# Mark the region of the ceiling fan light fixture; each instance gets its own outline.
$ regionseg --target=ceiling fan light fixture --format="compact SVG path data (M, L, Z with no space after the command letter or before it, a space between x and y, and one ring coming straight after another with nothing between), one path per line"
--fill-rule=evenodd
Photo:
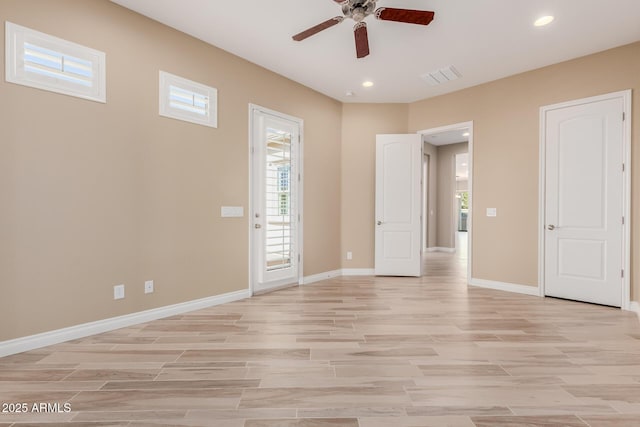
M357 22L358 22L362 21L365 17L366 15L365 11L362 7L358 7L354 9L352 13L352 19Z
M550 24L550 23L554 21L554 16L548 15L547 16L543 16L539 18L534 22L534 26L539 27L543 27Z
M362 84L363 87L368 88L374 86L374 83L371 81L364 81Z

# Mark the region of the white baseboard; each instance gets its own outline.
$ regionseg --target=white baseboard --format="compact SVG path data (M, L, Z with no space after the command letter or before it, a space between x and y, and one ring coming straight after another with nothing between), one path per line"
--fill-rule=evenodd
M262 295L280 290L298 286L300 284L296 282L291 283L288 278L283 283L271 285L271 286L263 288L259 288L258 286L254 287L252 294L253 296Z
M89 336L159 319L247 298L252 295L248 289L220 295L139 312L56 330L6 341L0 343L0 357L6 356Z
M311 284L316 282L333 278L338 277L342 275L342 270L335 270L327 272L321 273L304 277L301 284L308 285L306 284Z
M374 275L374 269L362 268L358 269L340 269L317 274L304 277L301 284L305 285L342 276L370 276Z
M469 285L479 287L498 290L522 294L535 296L539 296L539 290L537 286L529 286L488 280L471 278L469 281Z
M638 315L639 321L640 319L640 303L632 300L629 306L629 310L636 313Z
M358 269L342 269L341 272L343 276L370 276L374 275L374 269L365 268L362 268Z
M428 249L427 247L427 252L438 252L451 253L455 253L456 251L456 249L455 248L443 247L429 247Z

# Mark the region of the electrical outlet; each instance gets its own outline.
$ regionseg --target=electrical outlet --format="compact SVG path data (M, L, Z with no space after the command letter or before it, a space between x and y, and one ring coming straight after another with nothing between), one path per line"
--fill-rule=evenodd
M152 280L147 280L149 281L145 281L144 288L145 295L146 294L153 293L154 291L154 281Z
M123 284L115 286L114 287L114 300L122 299L125 298L125 285Z
M353 255L351 251L347 251L346 255L346 259L348 260L352 260Z

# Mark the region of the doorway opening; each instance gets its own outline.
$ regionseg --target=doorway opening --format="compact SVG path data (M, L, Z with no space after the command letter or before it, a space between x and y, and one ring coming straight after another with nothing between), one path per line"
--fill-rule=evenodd
M472 184L473 122L466 122L420 131L423 137L423 148L425 159L423 163L423 226L424 272L429 272L430 259L445 256L455 258L457 264L469 281L472 265Z

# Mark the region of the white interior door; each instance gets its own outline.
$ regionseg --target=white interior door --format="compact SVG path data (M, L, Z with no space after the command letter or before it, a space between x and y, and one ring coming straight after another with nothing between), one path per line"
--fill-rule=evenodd
M399 135L376 135L376 182L375 213L376 217L375 236L375 274L394 276L421 276L421 209L422 141L422 136L418 134L401 134Z
M624 143L623 120L624 102L622 96L551 109L544 112L546 152L545 201L545 285L545 295L620 307L623 300L624 235L623 230L624 215L623 180Z
M299 211L300 157L299 153L300 141L300 122L255 108L252 111L252 233L252 273L253 291L258 292L298 282L300 235L299 230L300 220Z

